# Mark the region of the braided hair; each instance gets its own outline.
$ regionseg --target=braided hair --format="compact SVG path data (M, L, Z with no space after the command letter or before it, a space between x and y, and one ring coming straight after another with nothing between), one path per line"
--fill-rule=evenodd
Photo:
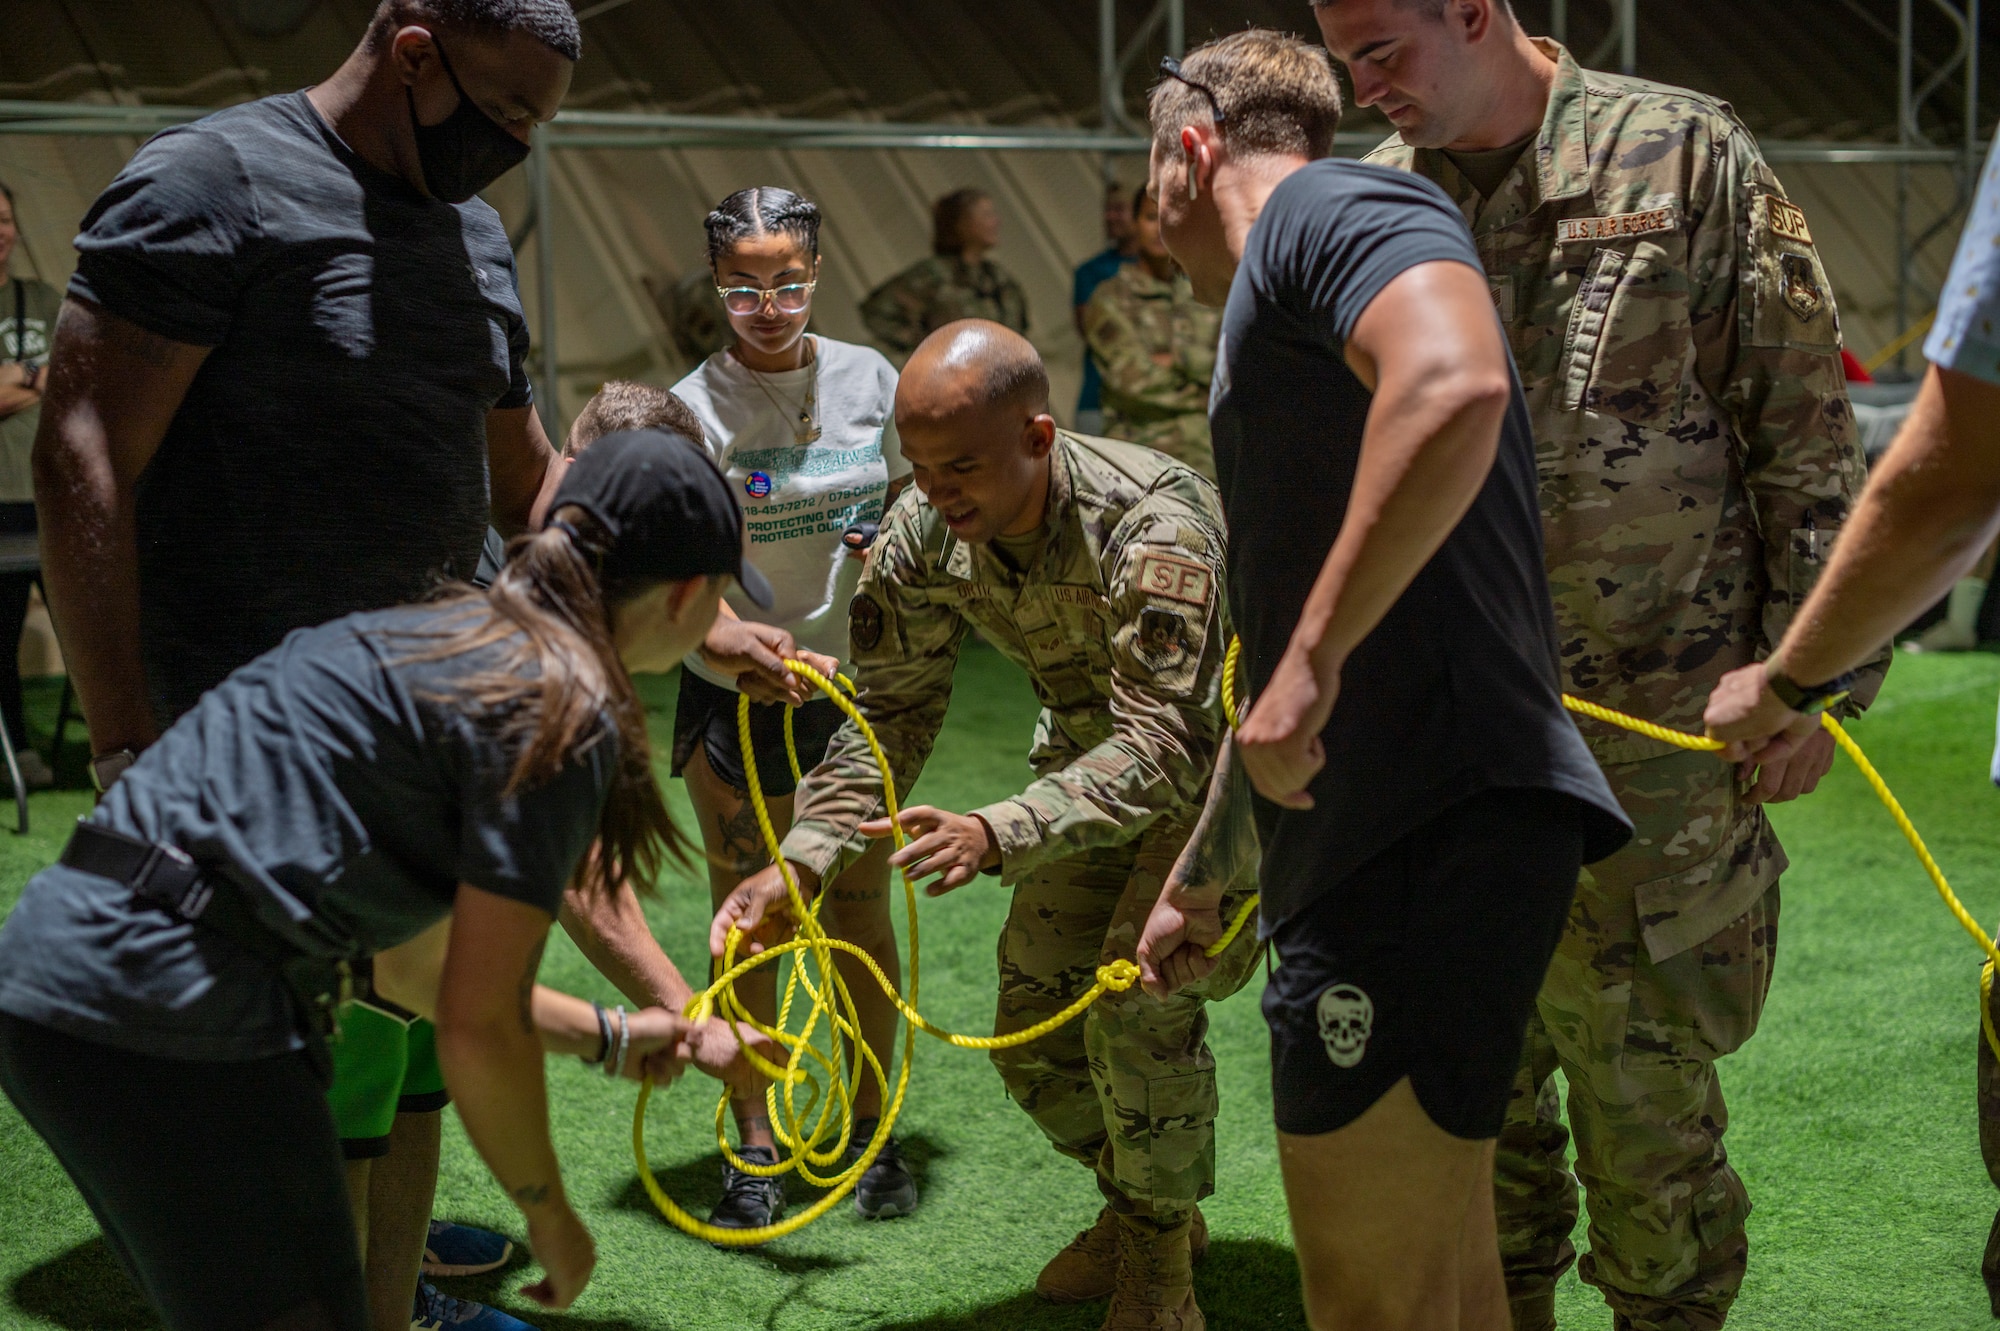
M712 268L742 240L779 233L797 240L810 260L818 258L817 240L821 221L821 210L812 201L780 186L759 186L740 190L721 201L706 217L707 257Z

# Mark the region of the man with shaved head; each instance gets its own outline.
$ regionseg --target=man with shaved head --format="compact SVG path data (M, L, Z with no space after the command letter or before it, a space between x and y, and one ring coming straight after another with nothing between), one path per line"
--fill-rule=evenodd
M1223 730L1217 683L1231 628L1222 597L1223 520L1215 487L1186 466L1149 448L1059 431L1048 413L1048 377L1028 341L996 323L965 320L933 332L908 361L896 393L896 424L916 483L888 512L849 613L858 698L905 792L918 777L947 711L959 648L974 627L1028 673L1043 707L1030 760L1036 777L1020 794L962 815L920 804L900 814L912 841L891 859L940 895L992 873L1014 891L1002 942L996 1034L1022 1030L1064 1009L1091 985L1099 963L1132 956L1141 928L1198 816ZM1216 1093L1204 1005L1241 987L1258 952L1245 933L1203 981L1161 1002L1134 989L1100 998L1083 1017L1032 1043L993 1054L1008 1090L1061 1152L1093 1168L1106 1203L1096 1222L1044 1267L1036 1290L1057 1303L1112 1297L1106 1328L1196 1331L1205 1324L1193 1296L1190 1263L1207 1245L1196 1203L1213 1190ZM875 838L890 835L877 768L857 728L849 723L798 789L795 822L781 849L809 896ZM745 881L717 915L711 942L718 955L731 925L769 933L786 895L775 866ZM1254 862L1235 875L1220 907L1231 914L1254 889Z

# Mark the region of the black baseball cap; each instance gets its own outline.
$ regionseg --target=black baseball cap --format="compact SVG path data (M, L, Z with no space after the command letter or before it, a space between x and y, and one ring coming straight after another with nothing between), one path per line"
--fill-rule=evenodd
M551 515L572 504L590 515L611 539L599 562L600 574L610 584L731 575L755 604L768 610L774 599L769 582L744 556L744 523L741 510L728 484L700 445L670 430L655 427L605 434L572 461L549 508Z

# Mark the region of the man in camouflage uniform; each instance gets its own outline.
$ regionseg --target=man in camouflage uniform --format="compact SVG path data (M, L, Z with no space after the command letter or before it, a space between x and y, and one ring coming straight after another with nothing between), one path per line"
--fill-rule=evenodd
M1101 371L1105 433L1162 451L1214 480L1215 468L1207 411L1222 313L1195 302L1188 279L1180 273L1160 240L1157 205L1140 191L1133 210L1137 258L1100 284L1083 311L1082 326L1091 357Z
M1029 759L1037 778L1019 794L962 816L918 805L902 815L915 839L894 858L918 876L943 875L933 895L995 871L1014 897L999 947L998 1034L1022 1030L1060 1011L1092 984L1099 964L1133 956L1140 930L1200 812L1222 732L1218 675L1231 630L1222 599L1224 537L1214 487L1160 453L1058 431L1047 413L1048 379L1027 341L991 323L964 322L932 335L912 358L897 388L896 422L917 483L888 512L849 613L858 700L905 792L918 777L946 714L959 647L974 628L1027 672L1043 707ZM1047 1265L1036 1288L1058 1302L1113 1296L1105 1327L1200 1331L1189 1263L1206 1242L1195 1204L1213 1190L1216 1088L1204 1006L1239 989L1258 955L1247 930L1204 983L1161 1003L1134 988L1104 995L1082 1017L1027 1045L993 1052L1005 1085L1059 1151L1091 1167L1107 1203L1095 1224ZM858 851L856 833L887 835L879 770L851 722L798 789L795 822L782 848L807 885L831 879ZM746 881L717 915L715 945L734 921L752 929L785 898L775 867ZM1256 890L1254 858L1224 896L1226 917Z
M1029 321L1025 294L1014 277L986 255L999 243L999 216L993 200L981 190L964 189L942 197L934 205L933 255L904 270L871 292L860 305L860 313L871 334L899 366L929 334L954 321L971 318L992 321L1025 335Z
M1722 674L1768 653L1817 574L1865 476L1839 360L1838 319L1810 229L1726 104L1696 93L1582 69L1560 45L1524 36L1501 0L1405 7L1396 0L1330 0L1316 10L1330 50L1349 67L1361 105L1381 104L1400 132L1369 159L1426 175L1460 205L1475 238L1518 366L1538 445L1547 554L1568 692L1679 729L1700 731L1704 699ZM1748 1197L1722 1146L1727 1116L1714 1063L1755 1031L1773 968L1783 854L1760 805L1809 791L1832 759L1829 736L1752 780L1719 761L1580 718L1580 726L1637 829L1628 848L1584 872L1567 932L1541 992L1496 1169L1502 1255L1519 1331L1552 1328L1554 1283L1572 1262L1578 1186L1564 1158L1571 1133L1590 1202L1590 1248L1579 1274L1602 1291L1621 1330L1690 1331L1721 1326L1746 1271ZM1570 1084L1566 1132L1552 1079L1559 1067ZM1886 666L1878 661L1856 694L1871 699Z
M978 319L996 322L1019 333L1028 328L1027 300L1019 283L1004 267L984 257L969 261L962 255L931 255L888 280L869 294L859 309L871 334L900 364L928 334L956 320Z

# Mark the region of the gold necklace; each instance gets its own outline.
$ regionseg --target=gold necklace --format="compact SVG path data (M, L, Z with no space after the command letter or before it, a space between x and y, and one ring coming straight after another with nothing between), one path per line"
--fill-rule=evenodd
M792 427L797 446L804 446L820 438L822 434L817 418L817 360L816 347L809 341L807 345L808 356L805 368L811 369L803 403L795 403L781 396L766 380L764 373L744 365L760 389L781 415L791 416L797 423Z

